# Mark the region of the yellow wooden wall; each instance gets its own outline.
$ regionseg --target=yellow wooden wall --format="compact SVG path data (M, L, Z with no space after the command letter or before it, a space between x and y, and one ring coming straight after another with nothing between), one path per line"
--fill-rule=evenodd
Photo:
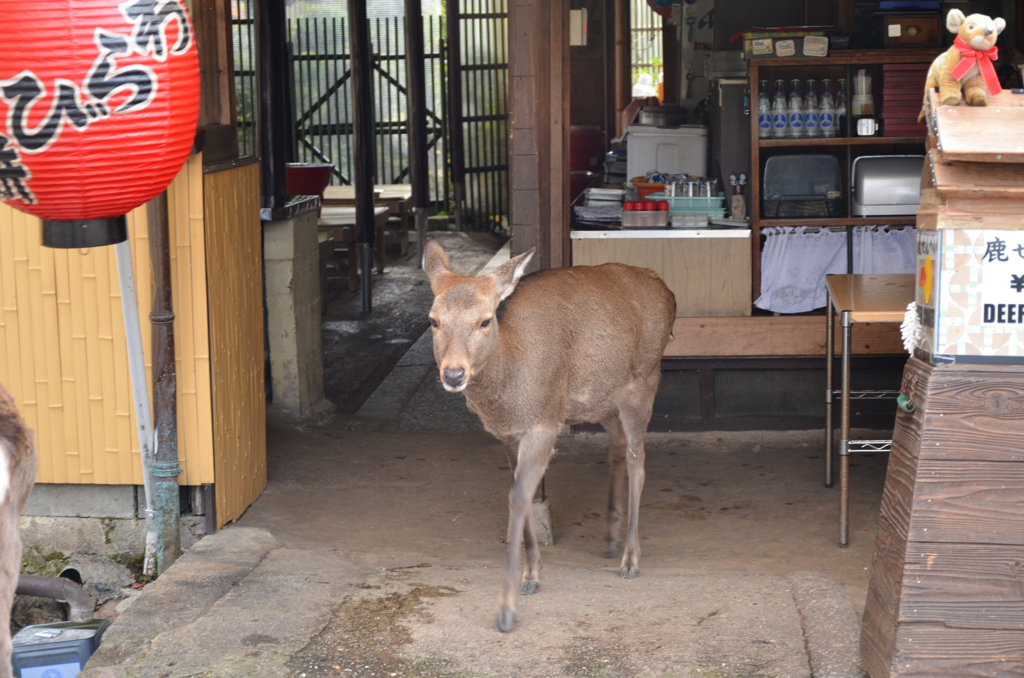
M213 412L217 517L218 527L239 517L267 486L262 279L262 229L259 214L259 165L253 164L205 175L206 267L209 300L210 352L212 358Z
M188 486L215 482L218 527L237 519L266 487L266 450L262 290L262 234L259 216L259 174L257 163L204 175L201 155L192 156L168 190L177 382L179 456L184 473L179 482ZM37 482L83 484L143 484L114 249L60 250L42 248L40 220L0 204L0 381L8 387L36 435L40 461ZM150 341L151 272L145 206L128 215L147 375L151 382Z
M84 484L143 484L114 250L113 246L83 250L57 250L42 247L40 221L0 203L0 381L8 387L36 435L39 460L38 482ZM203 173L201 156L192 156L169 189L171 226L172 288L175 317L179 452L184 472L179 482L191 485L214 482L211 392L204 255ZM144 206L128 215L146 365L150 368L150 266Z

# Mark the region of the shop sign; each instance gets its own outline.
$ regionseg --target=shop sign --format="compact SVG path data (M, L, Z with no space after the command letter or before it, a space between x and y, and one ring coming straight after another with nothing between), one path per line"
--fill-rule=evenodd
M918 231L916 312L924 333L918 348L933 356L947 356L946 361L993 363L1024 363L1024 231L952 229L935 231Z

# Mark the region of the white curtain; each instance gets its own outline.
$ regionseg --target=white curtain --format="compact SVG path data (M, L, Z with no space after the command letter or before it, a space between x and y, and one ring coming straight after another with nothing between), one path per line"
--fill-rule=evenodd
M754 302L758 308L779 313L801 313L826 306L825 275L847 273L846 232L841 229L802 227L768 227L761 230L766 236L761 263L761 296ZM909 227L864 226L853 229L854 273L914 273L916 258L916 229Z

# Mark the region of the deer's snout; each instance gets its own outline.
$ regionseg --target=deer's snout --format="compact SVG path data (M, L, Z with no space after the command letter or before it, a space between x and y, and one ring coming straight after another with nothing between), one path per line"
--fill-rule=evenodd
M462 367L453 368L445 367L442 372L444 384L452 389L457 389L463 386L466 378L466 370Z

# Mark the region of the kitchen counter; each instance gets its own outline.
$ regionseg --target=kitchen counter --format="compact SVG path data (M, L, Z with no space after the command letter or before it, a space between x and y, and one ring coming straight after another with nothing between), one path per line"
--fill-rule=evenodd
M596 265L609 262L618 262L652 269L658 273L675 295L677 304L677 317L711 317L750 316L751 309L750 229L719 228L703 229L661 229L587 230L571 231L573 265Z

